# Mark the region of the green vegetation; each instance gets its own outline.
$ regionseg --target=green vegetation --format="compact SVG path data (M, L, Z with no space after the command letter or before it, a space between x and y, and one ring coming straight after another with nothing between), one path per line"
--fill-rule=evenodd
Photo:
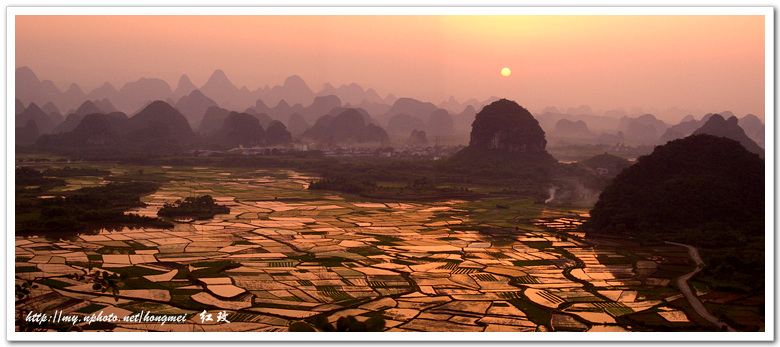
M241 264L228 260L222 260L220 261L210 262L206 264L201 264L205 266L204 268L191 271L184 276L193 283L197 283L197 278L205 278L218 277L223 271L236 268L240 268ZM181 269L178 273L182 273Z
M146 182L109 183L102 186L80 188L74 191L59 192L57 196L49 198L39 198L38 195L46 192L53 187L65 184L59 179L45 177L40 171L26 167L16 169L17 178L16 183L16 235L49 235L57 237L64 237L82 232L95 231L102 229L117 229L123 226L138 227L144 226L163 227L171 227L171 224L154 218L144 217L133 214L126 214L125 211L133 207L145 206L140 200L141 196L155 192L159 188L157 184ZM39 187L31 193L23 186L36 183Z
M698 246L707 265L700 279L712 287L737 289L751 292L762 291L764 282L764 161L757 155L749 152L736 141L708 135L695 135L657 147L652 154L640 157L637 163L623 171L604 191L591 212L591 219L581 227L590 235L632 237L646 241L674 241Z
M49 168L43 171L43 176L54 177L66 177L89 176L107 176L112 175L110 171L93 168L73 167L68 166L61 168Z
M184 201L178 199L175 203L171 204L166 203L158 212L158 216L171 218L182 217L186 217L200 219L210 219L219 214L226 214L230 213L230 209L226 206L217 204L210 195L204 195L202 196L185 198Z
M552 184L563 202L579 178L592 174L578 164L552 164L548 177L525 178L521 166L506 173L515 177L479 176L480 165L454 169L446 162L281 156L263 157L220 155L213 157L184 156L143 158L145 165L119 167L122 176L96 177L62 180L31 169L26 174L35 182L21 188L27 203L45 204L61 199L86 208L99 208L77 197L86 194L112 194L128 203L132 194L123 195L121 185L140 183L155 187L156 194L142 197L146 202L159 205L193 193L237 197L236 213L207 223L179 224L173 232L152 230L84 237L76 243L57 243L41 238L16 239L25 255L18 253L16 273L26 278L44 267L39 261L86 268L99 267L117 273L121 281L96 287L110 295L114 289L154 289L170 292L170 299L131 299L118 307L136 312L154 300L162 311L172 307L199 312L220 305L199 303L191 298L205 290L204 278L232 279L232 284L247 290L229 300L250 302L251 308L234 310L248 323L258 323L292 331L381 331L386 325L362 320L382 316L388 308L411 308L421 313L442 314L435 309L425 308L403 294L423 290L421 279L428 281L440 297L457 293L459 285L443 281L448 276L463 276L477 281L481 293L491 292L512 305L495 302L491 307L526 313L515 318L541 325L537 329L578 330L598 324L586 318L572 316L572 311L605 312L617 317L618 325L631 330L713 330L706 322L670 323L656 311L681 308L663 300L679 294L674 279L694 268L681 248L663 244L664 238L625 239L624 235L596 240L583 239L575 228L585 210L543 203ZM735 290L750 291L759 272L763 270L763 238L735 234L725 227L689 231L688 238L702 238L697 246L708 266L695 279L713 295ZM738 329L761 330L764 314L752 292L732 301L703 300L711 312ZM349 196L319 189L302 190L299 172L333 178L366 178L366 189ZM619 277L614 282L575 280L573 269L591 275L583 261L594 258ZM523 296L521 288L550 286L548 276L554 275L565 281L581 283L585 293L552 287L549 293ZM394 275L366 275L358 269L377 266L399 273L392 264L412 266L436 262L438 268ZM259 307L318 312L315 317L291 324L287 315L254 312ZM597 292L604 290L637 292L637 312ZM458 264L470 260L481 264L479 259L500 260L500 267L517 267L515 273ZM246 287L247 279L282 283L291 289L287 292ZM423 251L425 245L467 247L469 242L478 242L484 250ZM465 311L463 320L446 322L478 329L486 324L475 323L479 315ZM94 185L112 182L110 190L69 190L83 182ZM55 277L33 282L67 289L74 284ZM623 271L640 260L656 262L657 269L641 267L633 275ZM422 202L446 197L463 191L467 201L449 201L445 204ZM421 329L409 323L410 318L393 318L400 329ZM142 277L166 273L177 268L173 281ZM373 199L403 201L407 204L361 204ZM561 304L555 309L540 305L539 297ZM253 260L245 253L283 253ZM372 305L375 300L390 296L395 302ZM101 202L118 211L124 205L105 200ZM723 238L733 238L734 248L722 247ZM662 300L647 311L642 301ZM517 288L493 292L490 287L507 285ZM143 264L134 257L102 257L121 254L142 256ZM45 257L68 248L67 256ZM227 245L257 245L248 250ZM56 193L45 193L44 186L54 186ZM523 257L511 250L525 246ZM69 244L85 245L71 253ZM360 316L335 319L346 312ZM292 228L276 227L288 223L301 226ZM175 236L175 245L161 241ZM120 259L129 266L110 265ZM38 199L49 194L63 198ZM101 302L81 309L91 311ZM212 245L207 244L209 239L220 239ZM319 175L326 168L331 176ZM337 313L338 309L358 310Z
M30 167L23 166L15 169L15 177L16 193L18 197L21 192L24 196L26 191L32 191L32 193L40 193L57 186L63 186L66 184L64 180L56 178L47 177L41 172Z
M362 197L382 200L411 201L439 200L456 198L467 199L476 198L476 194L459 184L463 180L449 175L432 161L364 158L360 159L339 159L326 162L311 162L313 171L317 172L322 178L311 183L308 189L315 190L333 190L358 195ZM377 182L384 182L383 186Z
M547 327L549 330L551 323L552 315L549 310L526 300L517 298L514 298L509 300L510 303L527 314L528 319L532 321L533 323Z

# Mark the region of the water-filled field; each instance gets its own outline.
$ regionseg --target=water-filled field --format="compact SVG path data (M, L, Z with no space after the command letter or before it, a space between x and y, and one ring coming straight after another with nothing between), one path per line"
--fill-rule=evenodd
M185 323L136 322L120 320L107 323L78 324L83 330L144 331L286 331L291 323L320 315L332 322L343 316L355 316L359 322L378 315L385 319L385 331L619 331L643 329L696 330L712 328L694 313L670 280L694 268L682 246L637 247L585 240L576 230L585 213L524 201L495 203L491 201L375 202L306 189L311 178L289 171L246 170L228 173L224 169L163 167L154 169L176 178L142 199L149 206L129 212L153 216L162 205L190 196L209 195L230 208L230 213L206 220L177 223L173 229L127 229L84 234L65 240L16 236L16 283L34 279L40 284L16 311L60 312L65 315L111 315L127 317L140 312L155 315L187 315ZM118 295L94 289L93 283L74 276L96 270L125 275L115 286ZM202 312L213 315L213 321L203 321ZM229 323L215 319L221 314Z

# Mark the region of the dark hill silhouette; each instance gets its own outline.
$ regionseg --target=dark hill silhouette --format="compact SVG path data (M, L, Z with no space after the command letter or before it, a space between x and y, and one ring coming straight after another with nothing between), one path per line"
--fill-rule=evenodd
M388 133L396 135L403 134L408 134L414 130L421 130L425 129L425 123L419 118L407 114L401 113L395 115L391 117L388 123L387 128Z
M545 135L538 122L528 111L513 101L501 99L484 107L476 116L470 136L471 140L469 146L461 150L441 164L442 168L456 174L461 174L469 179L478 178L496 180L516 179L530 185L529 189L538 197L550 195L546 192L552 181L552 177L558 169L558 162L545 150L546 142Z
M43 136L36 142L36 146L44 148L53 148L58 149L62 148L95 146L105 148L110 146L118 148L126 142L131 142L138 139L124 139L122 135L128 129L127 125L129 120L125 114L120 112L108 114L95 113L86 115L71 114L68 118L78 117L82 118L73 129L69 131L56 134Z
M218 106L216 102L205 95L200 91L196 89L189 94L181 97L175 106L187 120L193 129L199 128L201 121L202 121L206 111L209 107Z
M292 136L283 123L277 120L273 120L267 127L266 133L267 139L267 145L271 146L285 144L292 142Z
M39 138L40 134L38 128L34 119L29 119L29 120L24 127L15 127L15 143L21 145L28 145L32 144Z
M98 101L92 102L94 101L87 100L75 111L67 116L64 121L57 126L53 132L56 133L62 133L69 132L76 128L86 115L99 113L100 114L105 114L118 113L116 111L108 100Z
M87 114L99 114L110 115L110 117L127 119L127 115L121 112L106 112L98 111L96 112L89 112L86 114L75 112L70 114L66 117L65 121L58 125L54 131L54 133L65 133L73 131L83 120Z
M99 109L91 100L87 100L78 107L74 112L67 115L64 121L59 124L53 131L53 133L62 133L71 131L76 128L83 119L87 114L104 113L109 113Z
M259 121L255 116L246 113L230 112L221 128L212 134L209 139L210 147L212 148L225 150L235 148L240 146L247 147L266 145L266 133Z
M198 132L202 134L210 134L220 129L223 125L225 120L229 115L230 111L216 106L212 106L207 109L204 114L204 117L200 125Z
M194 142L194 134L186 118L173 107L166 102L157 100L151 103L141 111L130 118L128 124L128 131L138 132L155 128L167 128L167 134L177 141L181 144L188 144Z
M737 118L732 116L727 121L720 114L715 114L700 128L696 130L693 134L707 134L724 137L737 141L749 151L760 155L764 155L764 150L754 141L749 138L741 127L739 127Z
M287 124L287 128L293 136L299 136L301 135L312 126L299 114L295 113L289 116Z
M547 143L544 132L539 125L538 121L532 116L530 112L513 101L502 99L485 107L478 113L472 126L471 138L469 147L514 152L544 152Z
M427 146L428 142L426 132L422 130L418 130L414 129L411 133L406 142L407 145L412 146Z
M332 145L337 144L362 143L385 143L389 142L389 138L384 129L373 124L367 124L365 115L356 109L347 109L337 115L326 115L319 118L312 127L303 133L303 137L309 138L318 142Z
M377 143L383 145L387 145L389 142L389 137L386 131L381 127L372 123L368 123L365 128L365 134L359 138L364 142L373 143Z
M35 122L41 135L51 133L58 124L59 120L45 113L42 109L38 107L36 103L31 103L25 110L16 116L16 127L22 127L26 126L29 120L35 120Z
M78 141L75 145L108 145L120 143L119 135L125 130L129 120L125 114L117 112L112 114L89 114L84 116L82 121L77 126L70 135L73 140Z
M666 240L702 245L710 241L721 245L738 241L746 236L762 236L764 232L765 189L764 162L758 155L749 152L736 141L720 137L702 134L694 135L659 146L649 155L640 157L636 163L619 174L610 185L606 187L590 213L591 219L583 226L589 235L605 234L624 237L633 236L642 239Z

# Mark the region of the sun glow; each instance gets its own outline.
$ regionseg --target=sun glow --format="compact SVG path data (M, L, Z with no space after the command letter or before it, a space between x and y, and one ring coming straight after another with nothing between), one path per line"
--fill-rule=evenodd
M511 70L508 68L506 67L501 70L501 74L506 77L507 75L508 77L511 73Z

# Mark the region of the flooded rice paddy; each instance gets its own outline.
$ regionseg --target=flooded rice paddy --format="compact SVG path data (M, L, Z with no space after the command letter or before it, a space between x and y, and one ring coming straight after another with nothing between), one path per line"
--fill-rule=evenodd
M310 178L291 172L246 172L239 174L207 168L183 171L164 166L167 175L186 178L164 184L159 191L143 199L149 206L130 212L153 217L162 205L185 197L209 194L232 210L211 220L177 224L173 229L126 229L55 241L41 237L16 238L15 254L17 283L25 279L44 279L23 308L40 312L62 310L66 314L112 313L121 317L141 312L163 315L187 314L187 323L179 324L120 322L98 328L116 331L286 331L292 322L320 315L332 322L343 316L354 316L361 321L377 315L385 317L387 331L624 331L632 329L617 317L646 310L671 324L690 322L685 312L665 305L679 295L648 295L646 289L663 288L668 291L669 278L652 276L665 258L648 253L629 258L610 245L595 247L574 230L583 221L577 213L534 206L535 216L513 215L512 208L502 212L508 217L492 224L489 206L466 201L385 203L353 200L332 193L307 191ZM118 298L92 289L92 284L66 276L91 270L131 274L131 278L119 284ZM227 312L230 323L202 322L199 315L204 310L210 313ZM515 227L506 227L506 220L519 219Z

